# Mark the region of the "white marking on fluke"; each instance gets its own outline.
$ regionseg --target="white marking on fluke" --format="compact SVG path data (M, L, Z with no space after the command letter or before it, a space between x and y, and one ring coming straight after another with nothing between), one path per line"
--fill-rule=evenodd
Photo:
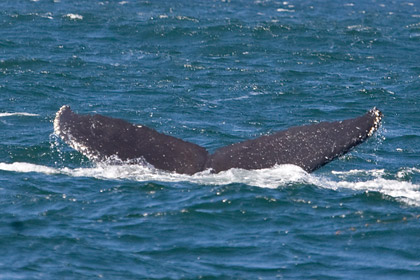
M380 122L382 118L382 114L375 106L370 112L375 115L374 125L372 127L369 131L368 134L369 137L373 135L374 132L378 129Z
M99 160L99 155L98 157L99 152L91 150L86 146L81 143L78 142L68 131L64 132L61 127L60 119L65 110L69 108L69 106L65 105L63 105L56 114L53 124L54 126L54 133L69 144L71 147L77 151L81 152L83 154L91 160ZM66 135L67 139L64 138L64 135Z
M58 136L60 136L61 132L60 127L60 118L64 110L66 109L67 105L63 105L57 112L53 123L54 127L54 133Z

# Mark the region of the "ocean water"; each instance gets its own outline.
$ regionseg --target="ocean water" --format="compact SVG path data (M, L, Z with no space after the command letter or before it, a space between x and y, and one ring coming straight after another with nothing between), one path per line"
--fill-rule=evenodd
M420 279L420 3L416 1L368 0L344 1L308 1L234 0L164 1L34 0L3 1L0 6L0 279L378 279ZM56 111L65 103L82 114L98 113L149 126L157 130L201 145L212 151L221 146L295 126L356 117L376 105L384 114L382 126L374 136L348 154L310 174L295 166L287 165L256 171L230 170L217 174L203 173L190 176L173 174L142 166L94 164L53 135L53 121Z

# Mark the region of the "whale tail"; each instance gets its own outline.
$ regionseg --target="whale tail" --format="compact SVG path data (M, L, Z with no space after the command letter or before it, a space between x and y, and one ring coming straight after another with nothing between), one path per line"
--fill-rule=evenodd
M345 153L371 136L378 128L383 114L376 108L357 118L333 122L323 122L316 124L290 128L283 131L219 148L211 156L203 147L158 132L145 126L131 124L123 120L99 115L80 115L73 112L69 106L62 106L56 115L54 122L54 132L73 148L85 155L91 160L100 161L116 158L126 162L146 162L159 169L185 174L193 174L208 169L218 172L233 168L254 169L268 168L278 164L293 164L299 166L308 172L312 172L337 157Z
M206 167L211 168L218 172L232 168L253 169L257 169L268 168L277 164L293 164L299 166L308 172L312 172L322 166L336 158L346 153L352 148L363 142L375 132L378 128L383 114L375 107L361 117L341 121L331 122L323 122L316 124L296 127L292 127L283 131L223 147L215 151L207 160Z
M129 162L136 163L145 161L150 164L159 169L187 174L193 174L203 170L208 154L207 150L199 146L168 135L163 134L145 126L131 124L123 120L108 117L100 115L80 115L73 112L69 106L62 106L56 114L54 122L54 128L55 134L61 137L66 143L92 160L97 161L103 161L112 159L116 159L125 162Z

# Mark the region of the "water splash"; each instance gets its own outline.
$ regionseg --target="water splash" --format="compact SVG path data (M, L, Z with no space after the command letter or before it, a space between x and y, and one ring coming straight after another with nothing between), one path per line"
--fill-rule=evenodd
M206 171L191 175L172 173L159 170L147 166L137 165L120 165L98 164L91 167L71 168L66 167L58 168L23 162L15 162L13 163L0 163L0 170L24 173L33 172L54 176L59 174L74 177L88 177L105 180L126 180L142 182L152 181L169 182L186 182L204 185L226 185L234 183L238 183L265 188L276 188L296 183L313 185L317 187L336 190L347 189L359 192L378 192L396 199L409 205L420 206L420 185L399 179L398 176L401 172L420 173L420 169L402 169L397 172L396 178L387 178L387 173L383 170L352 170L343 172L333 171L330 175L323 175L309 174L299 167L292 165L279 165L272 168L257 170L232 169L215 174ZM338 175L338 179L332 178Z
M18 116L28 116L32 117L35 116L39 116L39 114L28 113L24 112L13 112L11 113L7 112L3 112L5 113L0 113L0 117Z

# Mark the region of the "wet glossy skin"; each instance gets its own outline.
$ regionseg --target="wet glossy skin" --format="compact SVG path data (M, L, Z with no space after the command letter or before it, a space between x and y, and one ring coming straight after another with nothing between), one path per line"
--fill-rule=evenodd
M185 174L192 174L209 169L217 173L231 168L254 169L268 168L278 164L293 164L299 166L308 172L312 172L366 140L378 128L382 115L380 111L374 108L362 116L347 120L332 122L324 122L316 124L290 128L273 134L237 143L217 149L213 154L209 154L205 148L158 132L148 127L131 124L123 120L99 115L78 115L71 111L70 107L64 105L57 113L54 123L55 133L71 146L91 159L98 161L113 159L138 163L143 160L159 169Z

